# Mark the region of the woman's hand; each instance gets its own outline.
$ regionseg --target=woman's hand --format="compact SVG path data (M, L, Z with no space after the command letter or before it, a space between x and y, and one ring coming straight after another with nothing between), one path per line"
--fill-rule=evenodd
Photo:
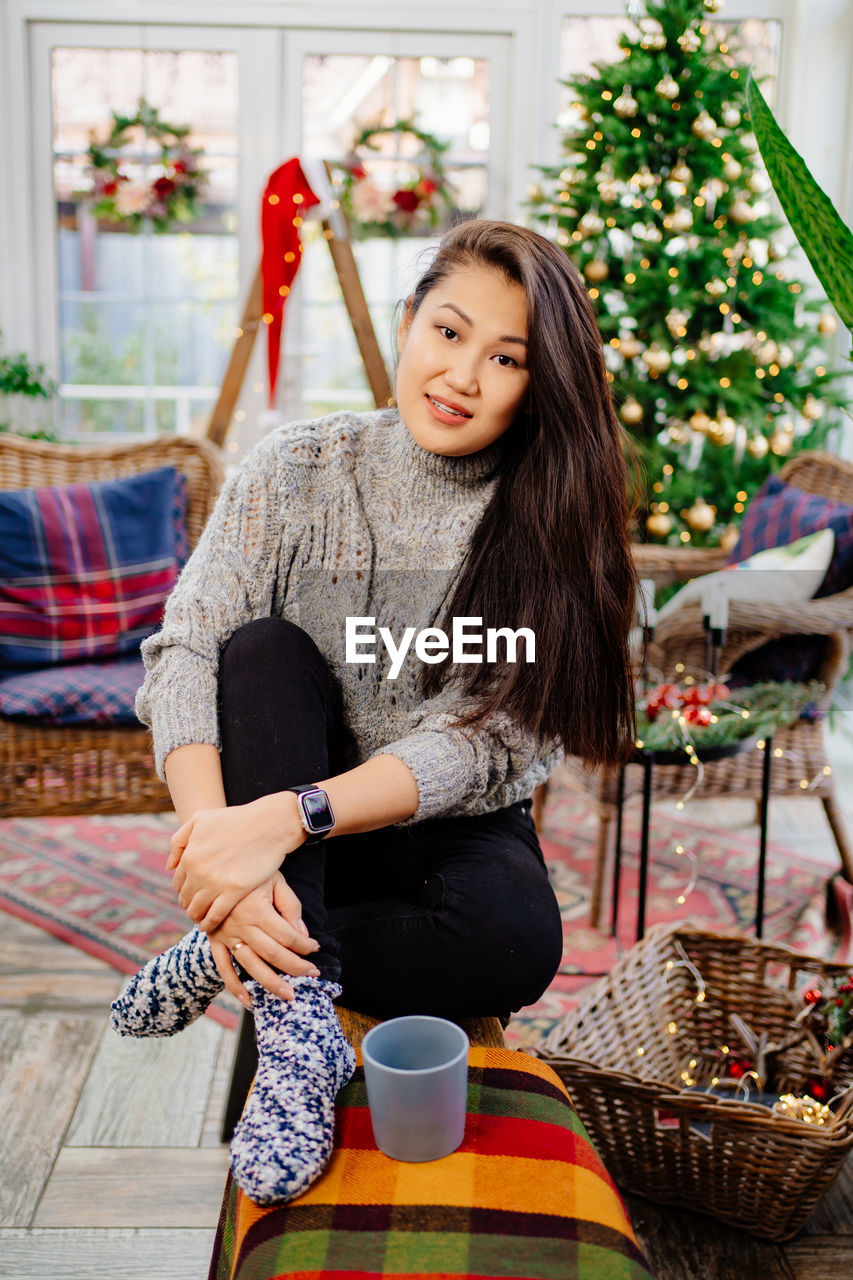
M295 795L289 791L262 797L247 804L197 812L175 832L171 840L167 870L174 869L173 883L181 906L198 927L209 933L220 926L239 901L272 877L286 856L305 841L305 832L299 819Z
M290 1000L294 997L293 989L276 969L294 976L306 975L319 976L319 972L310 960L302 958L319 949L319 944L309 936L301 916L301 903L279 871L266 882L238 901L221 926L209 932L212 953L218 970L227 988L247 1007L251 1007L251 1001L232 964L232 955L246 972L274 995Z

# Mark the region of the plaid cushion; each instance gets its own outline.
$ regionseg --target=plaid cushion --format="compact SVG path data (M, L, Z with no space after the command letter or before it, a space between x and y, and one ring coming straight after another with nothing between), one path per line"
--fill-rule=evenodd
M730 564L743 560L766 548L784 546L825 528L831 528L835 535L835 547L831 563L815 597L831 595L853 585L853 508L838 500L811 494L770 475L750 503L742 523L739 540L728 559Z
M419 1164L397 1162L379 1152L373 1139L361 1066L337 1098L335 1150L324 1174L304 1193L286 1205L263 1209L247 1199L228 1176L209 1280L333 1280L361 1277L454 1278L458 1277L587 1280L651 1280L620 1198L570 1103L563 1084L547 1065L518 1051L473 1047L470 1055L466 1136L460 1149L441 1160Z
M48 667L34 672L20 672L0 678L0 715L11 718L34 719L41 723L66 725L70 724L139 725L134 710L134 698L144 679L145 671L141 658L124 658L115 660Z
M164 601L175 581L179 565L177 552L185 545L176 536L176 515L181 505L174 468L166 467L139 475L97 483L0 492L0 667L36 667L94 657L107 657L137 651L140 641L159 626Z
M832 561L814 598L832 595L853 585L853 508L840 501L811 494L770 475L750 503L742 523L740 537L729 558L729 563L734 563L769 547L783 546L824 528L831 528L836 536ZM824 636L792 635L771 641L741 658L732 668L733 684L742 685L766 681L807 681L816 677L825 654L827 641ZM809 707L802 712L800 718L813 719L823 718L817 708Z

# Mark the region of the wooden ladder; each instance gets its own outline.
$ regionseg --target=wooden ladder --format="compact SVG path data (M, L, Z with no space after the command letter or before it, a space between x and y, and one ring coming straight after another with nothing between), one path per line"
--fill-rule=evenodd
M354 254L348 225L344 215L339 209L333 218L327 218L322 221L323 236L327 243L376 407L383 407L392 402L391 384L366 301ZM247 370L258 331L262 327L263 293L261 269L259 264L247 298L219 395L208 425L207 438L220 448L224 443ZM324 167L329 176L329 164Z

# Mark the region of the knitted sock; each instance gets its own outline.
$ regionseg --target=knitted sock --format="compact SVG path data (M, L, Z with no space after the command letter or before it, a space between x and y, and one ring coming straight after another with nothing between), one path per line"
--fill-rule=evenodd
M163 1037L179 1032L204 1013L211 1002L225 987L215 966L207 934L194 928L176 944L153 959L131 978L123 993L111 1004L111 1026L122 1035L141 1037Z
M252 1091L231 1143L231 1166L237 1183L254 1202L265 1205L285 1202L300 1194L321 1174L331 1154L334 1130L334 1096L349 1079L355 1069L355 1053L342 1033L332 1001L342 990L338 984L321 978L301 977L289 979L296 996L291 1003L273 996L253 980L246 984L252 995L259 1063Z

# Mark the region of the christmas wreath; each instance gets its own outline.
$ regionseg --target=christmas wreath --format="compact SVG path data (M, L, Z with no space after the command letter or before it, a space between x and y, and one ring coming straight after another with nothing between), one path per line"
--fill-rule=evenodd
M112 130L103 143L92 138L88 151L89 168L93 181L90 197L95 215L138 231L147 220L159 232L167 231L174 222L188 223L195 217L198 198L204 181L198 165L203 149L190 149L187 140L191 127L169 124L160 119L158 111L142 99L133 115L112 112ZM147 143L154 143L159 150L158 159L152 162L148 155Z
M373 236L399 237L405 235L430 233L444 220L454 205L454 196L443 169L442 157L449 144L418 128L412 119L402 119L388 125L379 124L367 127L356 138L347 157L338 167L342 206L350 221L353 235L358 238ZM415 139L419 149L410 155L394 155L392 164L371 167L371 154L380 154L382 139Z

